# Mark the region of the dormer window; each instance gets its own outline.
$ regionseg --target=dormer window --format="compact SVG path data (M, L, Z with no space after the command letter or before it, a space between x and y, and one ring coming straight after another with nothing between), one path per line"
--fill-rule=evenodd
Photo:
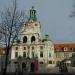
M72 50L72 48L69 49Z
M74 53L75 52L75 48L73 48Z
M64 51L67 51L67 47L64 47Z
M64 50L64 47L62 47L61 50Z

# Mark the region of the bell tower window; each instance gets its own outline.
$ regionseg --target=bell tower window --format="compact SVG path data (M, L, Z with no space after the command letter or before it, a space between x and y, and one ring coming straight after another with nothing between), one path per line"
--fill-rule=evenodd
M31 18L34 22L35 21L37 20L36 13L36 9L35 11L34 6L32 6L32 8L30 10L30 14L29 21Z
M27 43L27 37L25 35L23 38L23 43Z
M31 43L34 42L35 42L35 36L32 36L31 39Z

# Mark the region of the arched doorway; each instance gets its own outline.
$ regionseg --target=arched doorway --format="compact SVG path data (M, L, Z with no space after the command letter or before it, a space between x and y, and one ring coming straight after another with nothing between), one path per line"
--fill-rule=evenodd
M25 71L26 71L26 65L23 61L22 66L22 72Z
M71 66L71 60L67 60L63 63L65 63L67 67Z
M32 61L30 68L30 71L33 72L35 71L35 65Z

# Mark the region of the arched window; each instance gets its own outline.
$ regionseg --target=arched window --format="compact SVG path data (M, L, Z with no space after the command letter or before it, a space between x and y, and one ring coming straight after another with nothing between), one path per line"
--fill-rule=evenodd
M31 39L31 43L35 41L35 36L32 36Z
M27 37L25 35L23 38L23 43L26 43L27 41Z

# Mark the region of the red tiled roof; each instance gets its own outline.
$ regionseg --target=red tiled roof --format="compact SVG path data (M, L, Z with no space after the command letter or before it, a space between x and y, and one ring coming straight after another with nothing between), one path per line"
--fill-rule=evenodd
M69 52L72 52L73 50L74 47L75 49L75 44L54 44L55 53L56 52L63 52L65 47L66 48L67 48L68 53Z
M0 48L0 54L4 54L6 49L4 48Z

